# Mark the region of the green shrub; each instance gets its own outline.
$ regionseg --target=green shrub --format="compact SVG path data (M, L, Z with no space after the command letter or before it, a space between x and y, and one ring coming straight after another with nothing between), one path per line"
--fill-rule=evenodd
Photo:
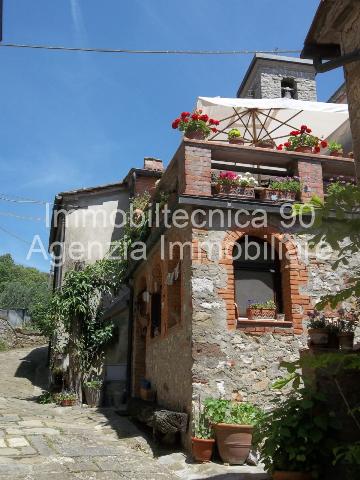
M262 410L251 403L242 403L234 402L229 400L208 398L204 403L204 410L205 414L211 423L217 424L218 423L234 424L247 425L256 425L262 417Z

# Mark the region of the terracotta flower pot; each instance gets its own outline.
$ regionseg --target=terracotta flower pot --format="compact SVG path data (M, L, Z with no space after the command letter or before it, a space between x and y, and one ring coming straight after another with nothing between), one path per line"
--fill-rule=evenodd
M353 350L354 340L354 333L341 333L338 335L339 341L339 346L340 350L345 351L351 351Z
M308 332L310 338L311 344L316 345L326 345L328 344L329 336L328 330L319 328L320 329L309 329Z
M330 156L337 157L343 157L343 152L339 151L332 151L331 153L330 151Z
M243 139L241 138L229 138L229 142L230 144L234 144L243 145L245 143Z
M273 480L312 480L312 477L311 473L294 472L282 471L275 471L272 476Z
M204 132L201 130L197 130L193 131L190 131L185 133L185 137L189 139L205 140L206 137L205 136Z
M243 465L248 457L252 443L253 427L249 425L241 425L220 423L214 425L215 436L220 456L223 462L235 465Z
M215 439L203 439L192 437L192 454L195 461L203 463L210 461L213 453L214 443L215 445Z
M295 151L297 152L306 153L313 153L313 148L310 146L301 146L297 147Z
M76 402L76 400L64 399L65 400L61 400L60 404L63 408L64 407L74 406Z
M247 315L248 319L252 320L263 319L275 319L276 315L276 310L277 309L248 307L247 310Z
M240 198L255 198L255 191L253 187L242 187L238 185L224 184L216 184L215 187L216 193L220 195L234 195Z
M255 143L255 147L262 148L274 149L275 147L275 143L273 141L269 140L263 140Z

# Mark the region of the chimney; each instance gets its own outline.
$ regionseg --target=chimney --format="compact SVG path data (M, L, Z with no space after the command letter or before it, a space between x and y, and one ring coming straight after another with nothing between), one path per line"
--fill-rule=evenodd
M146 170L157 171L161 172L164 171L164 166L162 160L150 157L145 157L144 160L144 169Z

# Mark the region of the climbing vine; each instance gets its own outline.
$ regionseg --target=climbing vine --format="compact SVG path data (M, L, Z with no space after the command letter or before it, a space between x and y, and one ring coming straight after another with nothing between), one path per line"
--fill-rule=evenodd
M104 311L110 300L116 296L125 279L129 256L133 243L148 235L148 215L147 210L150 200L150 195L146 193L133 199L122 237L119 241L113 243L106 258L97 261L93 264L80 268L68 271L65 275L64 281L61 288L54 293L48 306L41 313L50 337L59 332L65 333L69 337L65 348L70 356L70 385L81 397L81 380L88 375L101 359L105 346L111 339L114 326L111 320L105 320L103 316ZM55 343L54 350L59 347Z

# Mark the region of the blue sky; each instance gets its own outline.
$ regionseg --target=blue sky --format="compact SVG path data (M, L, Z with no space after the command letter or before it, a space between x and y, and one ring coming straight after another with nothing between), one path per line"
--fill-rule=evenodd
M179 143L179 134L170 129L170 122L180 111L192 109L197 96L234 97L252 56L211 57L171 56L122 56L106 54L53 52L1 48L0 52L1 72L0 102L2 115L0 135L0 194L52 201L56 192L117 181L125 176L130 167L142 165L144 156L155 156L168 162ZM166 0L35 0L4 0L4 42L135 49L301 49L319 0L308 0L294 3L281 0L260 0L256 2L233 0L184 0L177 2ZM43 223L6 216L9 212L20 216L45 217L44 207L0 201L0 227L11 233L0 230L0 254L10 252L16 261L48 271L49 263L39 254L26 261L28 246L35 234L40 234L46 246L48 233ZM318 76L319 101L326 101L344 79L340 70Z

